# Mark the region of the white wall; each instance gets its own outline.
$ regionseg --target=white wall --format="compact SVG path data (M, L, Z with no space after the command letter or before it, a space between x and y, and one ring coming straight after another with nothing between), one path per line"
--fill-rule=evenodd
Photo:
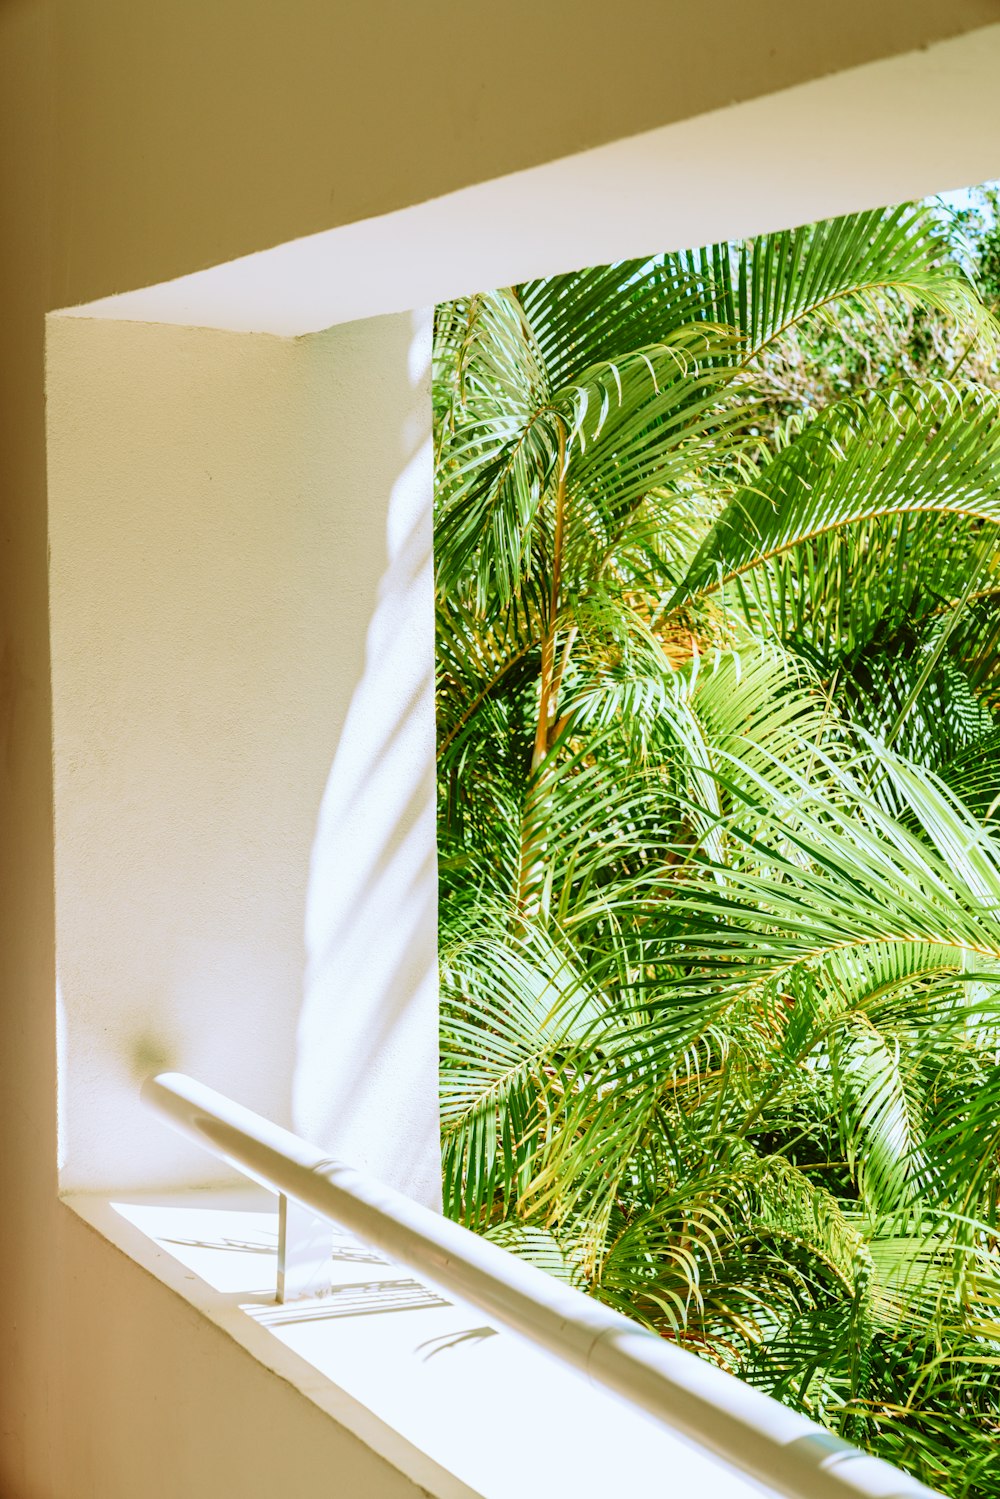
M382 498L385 567L374 598L366 587L351 616L352 624L368 610L364 666L351 698L326 786L312 855L307 912L307 972L294 1083L293 1116L297 1131L432 1206L441 1207L438 1075L434 668L430 407L431 315L428 311L406 318L350 325L298 343L310 369L309 385L318 404L310 420L322 430L327 410L366 413L350 436L352 451L348 457L344 420L328 425L330 471L348 470L366 477L338 508L336 532L356 532L359 547L370 533L373 506L366 502L372 456L398 471L386 506ZM382 327L410 333L406 368L400 361L401 347L386 350ZM384 382L377 393L369 387L373 355L385 360ZM351 561L335 542L338 581L348 573Z
M139 1081L159 1066L185 1070L428 1201L440 1201L437 1133L432 584L430 572L429 321L402 314L303 340L53 317L49 337L49 465L58 976L62 1016L60 1075L63 1187L121 1189L218 1179L224 1167L185 1144L138 1106ZM301 1020L307 890L310 964L307 1004Z

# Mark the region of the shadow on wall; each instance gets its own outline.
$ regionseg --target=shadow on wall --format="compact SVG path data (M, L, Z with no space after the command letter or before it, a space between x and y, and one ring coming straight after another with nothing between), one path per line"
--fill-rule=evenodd
M385 536L386 561L367 635L364 668L350 702L321 805L312 853L306 915L306 974L293 1089L294 1129L340 1159L363 1168L424 1203L440 1207L440 1156L437 1105L438 1041L437 1002L433 575L430 371L432 313L414 313L407 361L388 361L409 377L409 410L401 425L399 391L389 399L395 418L385 442L404 437L402 467L389 499Z

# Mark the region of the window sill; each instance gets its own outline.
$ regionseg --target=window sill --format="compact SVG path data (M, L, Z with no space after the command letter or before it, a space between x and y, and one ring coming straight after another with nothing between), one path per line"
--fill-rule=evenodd
M662 1482L666 1472L678 1492L704 1492L716 1499L749 1499L766 1491L506 1330L490 1328L475 1308L423 1288L410 1274L341 1231L336 1231L332 1292L322 1297L276 1305L277 1207L274 1197L259 1188L243 1186L159 1194L70 1194L64 1200L73 1211L373 1450L439 1499L524 1499L528 1493L572 1493L579 1499L603 1499L621 1486L623 1467L635 1492Z

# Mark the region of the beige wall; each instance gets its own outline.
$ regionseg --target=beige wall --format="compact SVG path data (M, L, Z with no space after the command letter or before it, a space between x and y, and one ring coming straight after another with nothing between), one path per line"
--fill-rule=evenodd
M296 1499L420 1499L428 1492L302 1395L293 1383L269 1371L199 1312L124 1256L66 1208L49 1230L59 1237L44 1262L45 1292L58 1318L58 1332L37 1349L45 1365L28 1388L14 1393L31 1402L29 1418L20 1417L17 1443L8 1433L0 1467L0 1492L8 1499ZM21 1302L22 1328L37 1339L39 1319ZM13 1401L9 1417L21 1414Z
M794 0L730 0L710 6L686 0L621 0L612 8L593 0L508 0L500 10L489 0L368 0L365 4L311 0L271 6L258 0L186 0L164 6L122 0L57 0L55 7L56 114L54 307L160 280L292 238L381 213L464 186L953 35L1000 19L997 0L843 0L823 7Z
M48 346L49 501L62 1178L63 1188L121 1190L218 1180L220 1163L185 1144L139 1105L139 1084L154 1067L185 1071L425 1201L440 1202L436 1083L436 893L434 846L429 315L401 313L298 340L136 323L50 318ZM310 971L303 1006L306 904Z
M0 216L0 323L5 341L0 370L0 888L0 1198L6 1205L0 1239L0 1279L9 1291L0 1361L0 1490L17 1499L45 1499L69 1492L67 1472L52 1433L69 1386L58 1364L58 1319L48 1308L62 1298L61 1286L86 1234L81 1224L69 1232L56 1204L54 961L52 895L51 783L46 592L45 450L43 390L44 313L49 293L47 225L52 114L44 102L52 96L46 15L40 5L0 6Z
M5 346L0 385L0 1185L3 1309L0 1358L0 1491L14 1499L161 1499L180 1494L311 1492L302 1465L326 1482L343 1454L337 1429L273 1382L169 1292L119 1256L56 1203L55 1016L43 382L44 314L52 308L159 280L571 152L999 19L995 0L806 6L791 0L700 7L683 0L627 0L613 15L596 3L508 5L461 4L331 5L325 0L136 4L129 0L4 0L0 10L0 321ZM776 171L765 150L742 156L742 178L776 222L821 211L823 172L830 174L840 206L878 182L888 198L961 182L967 162L992 160L991 98L971 97L968 80L983 49L977 36L939 73L934 47L916 64L906 110L878 115L886 84L877 67L857 76L856 102L876 125L866 152L846 151L811 128L808 90L779 121L800 149ZM722 113L706 124L729 162L746 152L745 135ZM638 212L649 183L626 175L617 213ZM703 226L718 222L718 193L705 156ZM399 234L383 249L387 279L409 248ZM378 1492L383 1487L346 1470L341 1493ZM281 1483L280 1455L292 1444L301 1468ZM893 165L879 175L883 132Z

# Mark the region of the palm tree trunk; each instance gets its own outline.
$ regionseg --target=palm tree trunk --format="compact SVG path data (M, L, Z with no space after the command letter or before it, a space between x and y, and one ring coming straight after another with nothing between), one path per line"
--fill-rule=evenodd
M554 527L552 567L547 628L542 644L541 674L538 715L532 760L532 772L536 771L549 748L549 728L557 706L558 681L555 676L556 621L558 616L560 597L565 503L565 460L566 436L564 424L560 421L558 440L558 469Z
M545 853L545 843L538 838L542 789L538 779L539 769L550 747L550 729L558 704L559 689L565 667L565 656L556 672L556 624L559 613L566 496L566 429L560 420L558 431L557 484L555 502L552 563L546 631L542 643L538 714L531 763L531 779L522 815L518 907L519 922L527 915L531 889L535 885Z

